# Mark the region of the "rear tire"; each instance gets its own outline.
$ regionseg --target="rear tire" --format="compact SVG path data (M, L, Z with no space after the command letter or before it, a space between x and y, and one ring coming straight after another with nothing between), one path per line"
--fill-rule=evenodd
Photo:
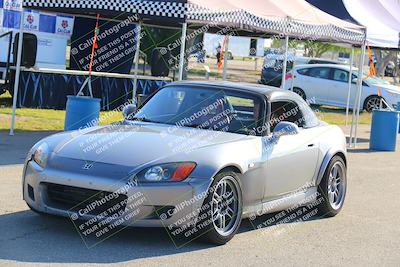
M242 217L242 192L239 178L237 173L230 171L226 172L223 172L216 175L203 204L202 214L206 213L207 214L205 222L207 222L207 226L203 229L202 234L203 239L207 242L219 245L225 244L232 239L239 229Z
M297 87L294 87L293 90L293 92L297 94L305 100L307 99L305 92L301 89Z
M345 199L347 188L347 169L343 159L339 156L334 156L331 160L318 187L318 191L319 195L322 199L322 202L320 203L318 212L324 217L332 217L337 215L341 210L343 206Z

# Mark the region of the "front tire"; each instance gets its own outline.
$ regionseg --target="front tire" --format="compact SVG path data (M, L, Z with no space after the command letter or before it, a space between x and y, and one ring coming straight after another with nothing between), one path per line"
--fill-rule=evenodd
M208 242L219 245L225 244L232 239L239 229L242 217L242 192L239 178L237 173L229 171L230 172L223 172L216 175L203 204L203 207L207 207L202 211L207 213L206 219L207 225L202 234L204 239Z
M375 109L379 109L380 107L380 103L383 98L379 96L373 95L375 96L370 96L365 100L364 105L364 109L368 112L370 113L371 112ZM383 102L382 107L385 108L386 108L386 106Z
M321 203L319 207L319 212L321 216L328 217L332 217L337 215L341 210L343 206L346 194L347 188L347 169L343 159L339 156L334 156L331 160L318 187L319 197L323 198Z

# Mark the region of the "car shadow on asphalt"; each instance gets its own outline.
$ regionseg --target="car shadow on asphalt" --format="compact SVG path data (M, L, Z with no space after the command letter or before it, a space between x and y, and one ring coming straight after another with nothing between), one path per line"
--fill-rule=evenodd
M355 148L356 149L352 148L350 148L346 151L349 153L353 154L357 154L374 153L378 153L382 151L369 150L371 149L368 148L357 148L359 149Z
M242 220L241 227L239 233L244 233L248 231L259 230L264 230L272 234L280 234L284 232L287 232L293 229L300 223L310 222L311 221L325 219L325 217L318 212L318 208L313 206L303 206L291 209L272 213L265 214L254 218L250 218Z
M0 228L2 231L0 234L0 260L8 260L22 262L37 263L41 262L50 263L117 263L136 259L170 255L210 248L212 245L199 242L192 242L184 246L178 248L172 241L164 228L138 228L128 227L117 234L92 247L88 248L83 241L72 223L69 219L45 216L39 215L29 210L0 216Z
M69 219L49 216L41 216L29 210L19 212L0 215L0 256L0 260L8 260L20 262L39 263L116 263L139 259L171 255L188 252L212 248L216 246L196 240L189 242L182 246L177 245L164 228L138 228L128 227L117 234L92 247L88 248ZM282 224L277 220L263 229L258 230L256 226L277 217L278 212L258 217L251 221L247 219L243 220L238 235L257 230L261 231L271 229L275 230L279 222L281 232L284 226L287 231L295 220L286 221ZM315 220L314 216L302 221Z
M369 143L370 141L370 139L366 138L357 138L357 142L358 144L363 143ZM346 136L346 139L347 145L350 141L350 137Z

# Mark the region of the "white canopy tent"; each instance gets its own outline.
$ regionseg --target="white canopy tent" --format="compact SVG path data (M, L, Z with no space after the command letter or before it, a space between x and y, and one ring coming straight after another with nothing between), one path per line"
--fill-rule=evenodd
M370 46L386 48L400 48L400 2L395 0L343 0L343 3L350 15L358 22L367 28L367 41Z
M302 0L274 0L250 1L245 3L239 0L224 0L220 1L208 0L189 0L187 22L193 25L216 23L222 26L238 26L243 30L255 31L254 36L258 33L281 34L287 35L291 37L334 42L338 42L361 45L365 39L365 35L363 31L363 27L358 25L341 20L322 11L308 3Z
M113 2L105 0L24 0L23 6L26 8L47 10L75 14L91 14L100 13L104 16L112 17L122 13L128 15L133 14L138 15L140 23L151 25L170 25L175 28L178 24L182 26L179 79L182 79L185 53L185 44L187 28L197 28L207 26L211 29L230 26L241 35L261 36L275 34L281 37L286 37L286 47L289 37L296 38L345 43L352 45L365 45L365 32L361 26L340 20L324 12L302 0L262 0L245 2L237 0L156 0L152 1L128 0L119 0L117 5ZM18 94L18 78L15 82L14 94L12 126L9 134L13 134L13 130L16 106L16 98ZM20 69L17 64L16 78L18 77ZM284 71L286 72L286 65Z
M305 0L308 2L318 8L340 19L358 24L366 27L367 31L366 39L369 45L374 47L391 48L400 48L400 2L397 0L328 0Z

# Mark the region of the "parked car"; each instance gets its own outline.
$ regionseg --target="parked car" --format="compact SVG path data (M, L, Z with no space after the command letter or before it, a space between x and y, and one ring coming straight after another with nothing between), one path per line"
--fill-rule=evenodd
M319 120L303 99L293 92L275 89L270 87L229 83L180 82L167 85L151 96L137 112L135 106L129 105L124 109L125 120L117 124L90 128L56 134L39 141L28 153L23 172L23 198L31 209L39 213L70 217L74 223L81 220L92 223L102 219L111 224L117 221L121 225L188 229L216 244L225 244L235 235L243 218L274 212L312 203L321 216L334 216L339 213L345 200L347 177L346 141L343 132L336 126L329 125ZM136 194L145 198L136 205L134 216L127 215ZM110 210L117 213L115 218L111 216ZM77 231L88 225L76 226Z
M391 61L390 61L386 67L385 70L385 76L390 77L395 77L397 76L395 63Z
M261 75L261 79L259 83L276 87L280 87L282 82L282 73L284 57L283 55L269 55L264 58L264 63ZM289 56L287 64L287 71L290 71L294 66L306 64L321 64L325 63L334 64L340 64L337 62L324 59L314 58L301 57Z
M349 74L349 66L345 65L321 64L311 66L307 65L298 66L286 75L287 84L285 89L291 89L305 99L312 98L315 104L342 107L346 107L347 103ZM361 102L362 108L369 112L380 107L382 99L383 100L382 107L386 107L385 101L391 108L397 109L397 102L400 102L400 87L392 85L384 80L374 77L363 76ZM358 70L354 69L352 76L352 86L350 96L350 108L353 108L356 94L356 85L358 74Z

